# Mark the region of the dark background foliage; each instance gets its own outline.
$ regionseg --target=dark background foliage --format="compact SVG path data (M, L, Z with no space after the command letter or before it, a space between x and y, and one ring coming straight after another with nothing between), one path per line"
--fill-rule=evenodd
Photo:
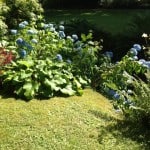
M141 8L146 8L150 7L150 1L148 0L140 0L142 1L134 0L85 0L87 1L83 0L70 0L72 1L68 0L40 0L40 1L42 4L44 8L48 9L52 8L59 9L63 9L68 8L66 9L70 8L69 9L73 8L77 9L82 8L98 8L102 7L109 8L138 8L136 7Z

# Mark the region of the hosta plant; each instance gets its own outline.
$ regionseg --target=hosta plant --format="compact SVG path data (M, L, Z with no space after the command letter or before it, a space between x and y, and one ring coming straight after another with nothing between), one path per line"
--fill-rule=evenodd
M24 60L19 60L6 67L2 77L3 81L3 87L6 91L7 92L11 92L17 95L17 96L28 100L33 98L36 97L40 98L43 97L47 98L52 97L56 95L66 95L70 96L76 94L81 94L81 88L88 83L84 80L83 80L81 76L77 76L75 77L71 72L71 67L69 66L64 62L54 62L47 58L46 60L34 60L30 59Z

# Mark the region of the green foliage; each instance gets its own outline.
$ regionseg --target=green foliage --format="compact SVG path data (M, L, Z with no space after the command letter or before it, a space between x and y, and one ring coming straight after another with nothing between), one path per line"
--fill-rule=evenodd
M4 21L0 19L0 39L1 41L2 37L4 37L7 32L7 26L4 22Z
M17 62L13 62L12 65L7 68L8 69L7 71L5 67L5 71L3 75L3 87L8 93L11 86L12 92L13 92L20 97L24 98L28 100L33 98L36 97L43 97L47 98L52 97L55 95L59 95L61 94L71 96L69 95L80 94L81 90L83 86L83 80L85 85L88 83L80 77L74 77L70 70L70 66L67 66L67 64L62 62L53 62L47 58L46 60L30 60L32 59L26 60L18 60Z
M29 21L33 20L37 20L37 15L40 15L43 11L42 7L41 6L38 1L39 0L29 0L31 1L23 0L5 0L5 1L2 6L4 8L0 10L0 14L4 17L4 21L6 25L7 25L9 29L12 28L16 27L18 23L24 20L28 20Z
M27 21L26 21L19 23L19 30L14 29L10 30L10 35L8 36L9 42L5 41L4 47L6 47L7 51L13 53L16 59L12 63L7 65L3 67L4 72L1 76L3 89L5 89L5 92L8 92L11 86L11 92L17 95L22 98L27 99L31 99L35 97L44 97L46 98L61 94L68 95L72 95L76 94L81 95L82 93L82 88L86 85L90 83L90 80L93 73L93 67L97 60L97 56L96 54L99 49L99 43L95 41L92 41L92 35L90 32L88 35L82 34L80 41L77 35L73 34L72 36L66 36L64 32L64 26L60 25L61 26L50 24L38 23L32 22L31 26Z
M135 80L134 83L135 98L136 108L134 106L130 115L131 118L134 122L134 120L142 122L146 127L149 127L150 125L150 101L149 103L150 97L150 82L149 80L149 84L147 84L141 80ZM150 76L150 71L146 74L149 76Z
M4 37L7 32L7 30L8 26L6 25L4 20L5 20L4 14L5 15L6 15L9 9L7 6L2 3L2 5L0 2L0 39L1 41L2 37Z
M104 63L102 63L97 72L97 80L95 81L96 85L96 88L102 89L100 90L104 92L112 99L113 99L114 108L117 109L122 110L122 111L126 117L126 119L128 119L131 121L138 121L145 120L145 124L149 126L150 125L149 123L150 119L149 117L150 113L149 109L150 103L149 101L150 97L149 92L150 94L150 83L149 76L150 62L142 59L138 60L137 56L133 56L133 52L134 48L132 48L128 53L127 55L123 57L120 61L115 64L113 64L108 61ZM137 44L133 45L136 46Z

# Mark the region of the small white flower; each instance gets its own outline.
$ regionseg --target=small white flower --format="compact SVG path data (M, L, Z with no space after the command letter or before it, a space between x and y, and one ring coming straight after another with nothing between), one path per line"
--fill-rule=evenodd
M148 36L145 32L144 34L143 32L142 37L147 38Z

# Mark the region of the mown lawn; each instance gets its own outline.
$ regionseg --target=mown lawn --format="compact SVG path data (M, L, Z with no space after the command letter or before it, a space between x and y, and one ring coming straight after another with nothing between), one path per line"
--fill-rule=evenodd
M105 10L101 9L97 9L95 10L52 10L46 11L45 15L47 20L51 22L56 22L58 23L62 21L67 21L71 19L85 19L92 23L99 28L101 28L107 31L113 33L111 34L116 34L120 32L123 32L124 30L132 20L133 16L140 13L144 15L145 11L146 12L150 13L150 10L143 9L139 10L133 9L128 9L130 10L124 9L120 10L116 9L109 9Z
M1 96L0 101L0 150L142 150L148 148L150 144L144 133L142 128L140 132L133 127L129 124L124 123L123 118L120 113L116 112L113 108L110 102L104 97L98 93L90 89L86 89L81 97L76 96L65 98L56 97L49 100L32 100L27 102L20 100L16 100L12 98L5 98Z

